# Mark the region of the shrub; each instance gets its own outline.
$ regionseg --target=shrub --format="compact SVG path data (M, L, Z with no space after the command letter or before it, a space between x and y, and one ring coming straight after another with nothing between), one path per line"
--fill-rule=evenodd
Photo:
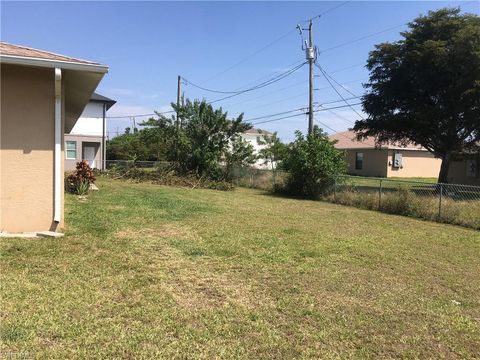
M75 193L79 195L84 195L88 192L90 185L91 184L87 181L83 181L79 183L78 183L75 188Z
M178 174L175 170L170 167L161 166L154 169L142 169L135 167L128 169L118 169L114 172L107 172L106 175L115 179L122 179L129 180L140 183L145 182L162 185L173 186L179 186L193 188L203 188L219 190L233 190L233 184L229 182L221 180L212 180L206 177L198 177L195 173L187 174Z
M343 153L334 147L334 143L329 140L327 136L322 130L315 126L311 134L304 137L300 131L296 131L296 140L285 150L282 168L289 173L284 190L290 194L304 197L317 199L325 192L330 189L336 176L345 173L346 169L346 165Z
M66 185L67 191L81 195L86 193L90 185L94 183L96 179L95 175L93 171L87 162L84 160L77 163L75 172L69 175L66 180ZM82 194L79 193L82 192Z

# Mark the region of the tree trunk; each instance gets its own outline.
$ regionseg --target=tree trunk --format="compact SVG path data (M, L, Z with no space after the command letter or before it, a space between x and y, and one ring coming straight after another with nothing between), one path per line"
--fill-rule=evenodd
M448 175L450 164L451 157L451 153L447 152L442 159L442 161L441 166L438 178L438 183L447 183L448 181Z

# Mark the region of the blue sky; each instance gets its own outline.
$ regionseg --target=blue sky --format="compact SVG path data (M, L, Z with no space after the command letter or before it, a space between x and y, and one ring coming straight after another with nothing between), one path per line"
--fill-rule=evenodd
M306 57L301 49L301 36L293 30L298 23L342 4L342 1L296 2L32 2L9 2L1 1L1 40L108 64L110 70L97 89L99 93L117 100L117 104L109 111L109 116L141 114L168 110L170 102L175 101L177 76L181 75L193 82L209 88L225 91L247 88L289 69ZM394 29L320 53L318 61L331 76L354 94L362 95L361 83L367 81L368 73L363 66L375 43L397 40L403 24L428 11L442 7L461 6L464 11L479 13L478 2L401 1L372 1L368 2L352 1L325 14L314 22L314 41L321 51L400 25ZM308 67L304 66L292 75L270 86L217 103L234 116L244 111L246 120L308 106ZM329 133L347 129L358 116L349 107L334 110L340 117L328 112L316 112L316 119ZM305 131L307 126L306 115L261 124L257 126L278 133L285 140L291 140L296 129ZM324 103L340 99L323 77L316 77L315 102ZM186 97L213 100L223 96L195 89L191 84L184 87ZM127 119L108 119L108 131L115 133L118 127L120 132L132 122ZM257 51L283 35L282 39L261 51ZM346 90L339 88L345 97L353 97ZM243 60L238 66L225 70ZM145 118L136 117L137 123ZM329 106L337 106L343 103L334 103Z

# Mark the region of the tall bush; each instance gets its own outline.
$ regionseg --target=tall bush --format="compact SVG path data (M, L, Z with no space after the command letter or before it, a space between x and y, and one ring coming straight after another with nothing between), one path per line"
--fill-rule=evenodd
M186 174L194 173L199 177L204 177L216 180L224 180L229 176L226 167L235 165L252 163L256 160L253 154L253 147L248 144L240 138L240 134L249 129L251 125L243 121L243 114L234 119L227 119L227 113L220 108L215 109L205 101L192 101L187 100L185 105L178 108L174 103L172 107L180 113L181 126L177 134L178 141L173 143L169 154L170 160L176 162L180 172Z
M290 194L307 198L316 199L331 187L335 177L346 172L346 163L344 157L344 153L338 150L334 146L334 142L330 141L327 135L319 128L315 126L311 134L304 136L300 131L296 131L296 140L287 147L282 163L282 168L288 172L286 184L283 190Z

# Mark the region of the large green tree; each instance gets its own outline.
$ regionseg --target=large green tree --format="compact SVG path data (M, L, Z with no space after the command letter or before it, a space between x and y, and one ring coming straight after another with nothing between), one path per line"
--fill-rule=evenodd
M363 108L368 115L368 119L356 121L354 128L360 139L369 136L374 136L379 144L388 142L413 143L422 146L442 159L438 182L447 182L447 176L452 154L463 151L478 151L480 138L480 17L470 14L461 14L459 9L442 9L419 17L409 24L409 30L401 33L402 39L396 42L378 44L369 55L367 67L370 71L370 80L365 86L368 92L363 98Z
M226 114L221 108L215 109L207 102L197 100L193 101L187 100L185 105L178 107L174 104L171 105L179 114L181 121L181 126L177 133L177 140L170 153L170 160L176 162L180 171L187 173L194 173L198 176L203 176L215 179L224 179L228 177L228 169L235 165L243 165L254 162L253 148L240 138L240 134L249 129L251 125L243 121L243 114L234 119L229 119Z

